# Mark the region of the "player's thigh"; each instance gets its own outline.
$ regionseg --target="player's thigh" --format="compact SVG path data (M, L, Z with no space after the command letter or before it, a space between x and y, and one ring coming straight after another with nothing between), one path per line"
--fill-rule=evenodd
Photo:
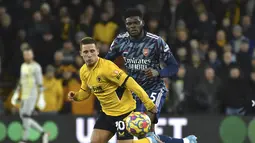
M131 140L119 140L116 142L121 143L133 143L133 139L129 139Z
M150 118L153 124L156 124L158 121L159 115L160 117L161 110L164 104L166 97L166 95L167 91L162 89L163 90L153 91L147 94L151 97L150 98L156 106L158 111L156 114L155 114L148 112L147 113L147 114Z
M27 116L25 117L30 116L31 116L33 111L34 111L36 102L36 98L28 98L30 99L26 99L22 101L21 102L20 115L21 117L23 116Z
M111 117L102 112L101 111L94 126L94 130L91 139L92 143L107 143L116 132L117 131L116 126L114 119Z
M115 124L116 124L117 128L117 140L120 141L124 141L133 140L134 137L127 131L125 122L124 119L131 113L127 113L127 114L122 115L118 117L118 119Z
M92 133L91 139L91 143L108 143L108 141L112 138L114 134L111 132L106 130L100 129L94 129Z

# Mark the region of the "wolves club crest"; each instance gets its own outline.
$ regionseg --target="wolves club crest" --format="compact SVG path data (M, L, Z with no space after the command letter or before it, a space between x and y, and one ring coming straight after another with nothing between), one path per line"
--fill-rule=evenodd
M143 54L144 56L148 56L149 54L149 48L144 48L143 50Z

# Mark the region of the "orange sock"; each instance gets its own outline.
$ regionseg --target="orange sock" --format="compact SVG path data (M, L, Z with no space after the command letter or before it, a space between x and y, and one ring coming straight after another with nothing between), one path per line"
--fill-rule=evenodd
M150 143L149 139L145 138L137 140L133 140L133 143Z

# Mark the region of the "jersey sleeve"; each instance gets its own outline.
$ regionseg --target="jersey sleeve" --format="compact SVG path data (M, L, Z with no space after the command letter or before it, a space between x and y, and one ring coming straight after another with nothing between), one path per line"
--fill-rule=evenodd
M35 80L37 85L38 85L40 92L44 91L43 90L43 80L42 69L40 65L38 65L40 64L36 65L35 70Z
M87 80L85 78L85 70L83 66L80 70L80 74L81 84L81 89L85 91L88 91Z
M120 50L120 42L119 44L120 40L117 36L117 39L116 37L112 43L111 42L110 48L106 56L105 55L105 59L107 59L113 61L119 56L121 55Z
M123 86L123 85L125 82L128 76L125 72L118 67L118 66L111 62L110 61L108 65L107 63L108 69L109 70L104 71L104 74L105 78L113 82L119 86Z
M160 51L159 49L160 53L160 61L163 62L167 62L169 59L174 58L174 57L168 44L161 38L159 38L159 47Z
M177 73L178 71L178 64L174 56L173 55L169 46L162 38L159 38L158 44L159 46L159 53L160 51L159 58L161 63L165 63L162 65L167 65L159 72L161 77L168 77L173 75Z

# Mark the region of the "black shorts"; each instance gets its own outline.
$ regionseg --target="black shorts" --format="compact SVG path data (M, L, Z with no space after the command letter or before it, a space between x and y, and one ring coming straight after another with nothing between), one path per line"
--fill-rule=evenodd
M100 112L100 113L97 119L95 124L94 129L101 129L109 131L113 133L114 135L117 131L117 140L126 140L133 139L133 136L126 130L125 121L124 123L123 119L128 116L131 112L120 116L111 116L107 115L103 112Z

